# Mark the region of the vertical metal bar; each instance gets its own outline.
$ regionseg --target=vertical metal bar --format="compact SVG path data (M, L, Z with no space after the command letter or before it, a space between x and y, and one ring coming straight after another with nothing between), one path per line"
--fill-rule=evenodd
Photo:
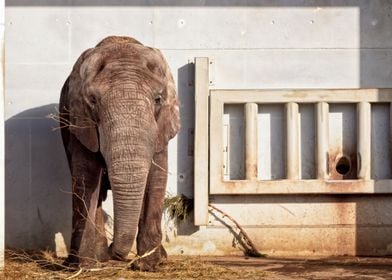
M316 154L317 170L317 179L328 179L328 149L329 143L328 139L329 137L328 133L329 129L329 104L324 102L320 102L316 104L316 108L317 140L316 144L317 148Z
M287 179L295 180L300 178L300 167L301 165L300 160L300 150L299 141L300 137L299 132L299 107L297 103L287 103L286 106L286 129L287 133L286 137L287 137L286 141L287 149L286 147L287 153L287 160L286 165L287 175Z
M204 57L195 59L195 136L194 159L194 210L195 208L194 217L195 225L208 225L208 220L208 171L209 131L208 132L209 120L209 76L208 72L209 66L209 62L208 58Z
M358 126L358 171L357 175L359 179L369 180L371 176L371 106L369 102L361 102L357 104Z
M209 147L209 192L206 194L218 193L225 189L224 182L224 150L223 129L224 104L222 100L214 94L210 92L210 96L209 127L209 136L210 134ZM203 164L205 162L200 162Z
M255 103L248 103L244 105L245 117L245 164L246 180L255 180L257 177L257 164L258 160L257 139L257 121L258 105Z
M223 151L223 166L224 164L223 171L223 180L230 180L230 154L229 150L230 144L230 119L229 115L227 115L223 114L222 121L223 119L223 135L222 139ZM210 121L210 125L211 127L211 123ZM211 142L210 145L211 147ZM211 170L211 165L210 168Z

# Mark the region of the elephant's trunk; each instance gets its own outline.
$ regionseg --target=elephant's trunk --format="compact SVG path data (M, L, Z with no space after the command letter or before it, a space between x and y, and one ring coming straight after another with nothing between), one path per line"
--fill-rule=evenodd
M148 172L150 163L146 159L138 160L129 155L123 155L122 159L112 163L113 168L109 168L109 175L113 192L114 212L114 239L112 247L112 251L113 255L122 258L126 257L130 250L134 241L140 215Z
M104 131L100 132L101 139L101 150L106 162L112 190L113 194L114 218L114 238L111 250L113 257L121 259L125 258L131 249L137 230L144 194L147 178L155 148L156 129L155 123L150 114L146 113L146 106L135 107L135 102L133 99L133 107L123 106L123 108L132 108L131 112L122 112L117 109L117 112L109 115L116 116L108 119L109 124L102 126Z

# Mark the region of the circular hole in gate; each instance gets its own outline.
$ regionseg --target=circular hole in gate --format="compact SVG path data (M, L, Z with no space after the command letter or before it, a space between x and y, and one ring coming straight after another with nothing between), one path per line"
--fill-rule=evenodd
M341 175L346 175L350 172L351 166L350 159L346 156L342 156L338 161L336 165L336 171Z

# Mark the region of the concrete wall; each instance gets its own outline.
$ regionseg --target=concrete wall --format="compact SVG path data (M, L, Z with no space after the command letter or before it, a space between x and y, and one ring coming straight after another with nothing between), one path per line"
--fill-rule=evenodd
M4 188L5 184L4 179L4 172L5 168L4 161L4 115L4 71L5 67L4 46L4 11L5 5L4 1L0 1L0 59L1 63L0 74L0 95L1 97L0 104L0 163L0 212L2 213L0 217L0 269L4 268L4 242L5 238L4 229L4 196L5 192Z
M71 224L70 177L58 131L51 131L57 124L44 116L55 111L61 87L78 55L85 49L94 45L105 36L116 34L133 36L145 44L162 49L170 65L177 83L181 104L182 131L170 144L170 156L168 190L170 194L183 194L193 197L194 66L191 62L195 56L207 56L214 60L213 85L218 88L392 88L392 1L319 1L282 0L278 1L186 1L124 1L95 0L89 1L67 0L7 0L6 5L6 229L6 246L13 247L54 249L65 254L64 244L69 245ZM354 196L213 196L210 200L239 220L262 251L273 255L385 254L392 251L392 197L371 195ZM171 254L207 254L240 253L232 244L233 235L217 216L211 215L209 227L194 227L191 219L177 227L165 216L165 244ZM109 201L105 208L111 213Z

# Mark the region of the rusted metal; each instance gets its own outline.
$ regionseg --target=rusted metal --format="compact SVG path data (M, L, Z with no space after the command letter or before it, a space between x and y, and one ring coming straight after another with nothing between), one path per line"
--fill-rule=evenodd
M329 179L334 180L340 180L357 179L357 153L354 152L350 154L345 154L338 150L334 150L328 153L328 161Z

